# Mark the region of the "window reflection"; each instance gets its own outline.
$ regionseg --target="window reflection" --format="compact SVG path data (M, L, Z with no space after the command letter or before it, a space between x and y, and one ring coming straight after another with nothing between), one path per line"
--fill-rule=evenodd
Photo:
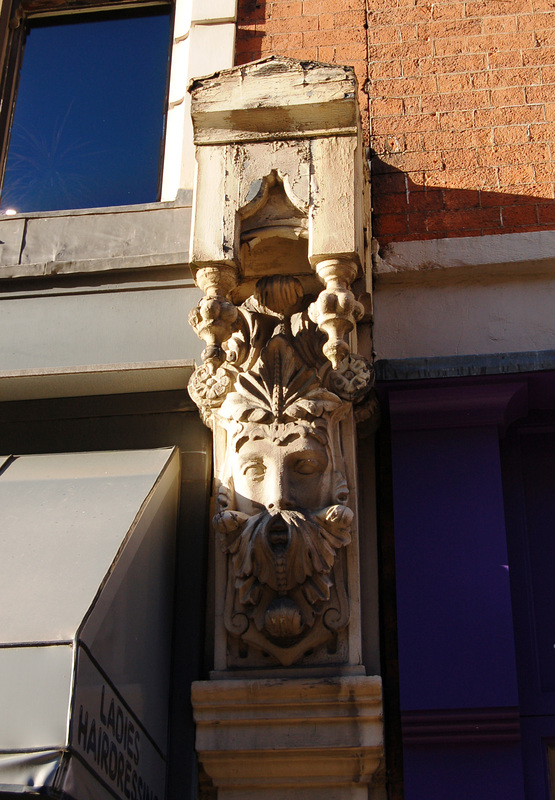
M29 22L5 174L0 211L14 209L18 212L43 211L152 202L158 199L160 162L163 137L169 43L169 9L164 7L140 11L78 15Z

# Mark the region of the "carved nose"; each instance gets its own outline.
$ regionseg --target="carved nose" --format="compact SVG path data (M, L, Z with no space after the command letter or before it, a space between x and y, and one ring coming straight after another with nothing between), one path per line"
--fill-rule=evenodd
M282 498L269 503L267 507L269 511L277 511L290 509L290 510L295 508L294 502L288 499Z
M265 487L266 497L266 508L272 512L289 509L293 509L295 506L291 483L288 474L287 466L284 462L283 457L278 448L276 448L275 460L267 474L267 479Z
M274 486L269 494L267 506L269 511L276 511L294 508L294 503L285 490L281 481Z

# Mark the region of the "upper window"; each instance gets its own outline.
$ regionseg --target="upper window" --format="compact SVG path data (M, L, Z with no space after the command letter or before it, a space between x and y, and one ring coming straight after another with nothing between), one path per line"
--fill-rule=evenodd
M24 50L6 162L0 209L2 213L45 211L153 202L159 199L159 177L162 154L170 35L170 12L167 6L112 12L102 12L27 19Z

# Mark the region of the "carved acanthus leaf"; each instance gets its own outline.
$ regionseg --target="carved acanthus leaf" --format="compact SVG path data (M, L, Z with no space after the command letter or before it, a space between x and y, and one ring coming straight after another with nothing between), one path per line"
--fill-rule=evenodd
M325 413L331 413L340 409L344 404L337 395L322 387L314 370L299 363L294 351L281 334L272 338L264 350L256 369L248 373L240 373L235 384L235 391L228 395L220 412L222 417L239 422L280 423L288 421L317 419Z

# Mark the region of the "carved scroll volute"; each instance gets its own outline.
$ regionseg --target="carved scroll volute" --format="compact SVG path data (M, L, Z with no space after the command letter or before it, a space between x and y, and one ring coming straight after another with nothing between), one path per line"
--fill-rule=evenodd
M349 260L337 258L324 260L319 263L316 268L317 274L326 286L320 293L317 299L309 308L310 317L328 337L328 341L323 345L323 353L331 363L334 370L338 369L340 364L350 353L350 349L346 339L347 335L364 315L364 307L355 297L349 287L357 275L358 269L356 264Z
M202 357L204 363L211 375L215 375L217 369L225 360L226 356L222 346L238 328L238 311L235 305L229 300L229 293L238 285L237 269L231 266L215 265L199 268L196 273L196 283L205 292L205 296L200 301L197 307L190 312L189 321L197 334L206 344Z

